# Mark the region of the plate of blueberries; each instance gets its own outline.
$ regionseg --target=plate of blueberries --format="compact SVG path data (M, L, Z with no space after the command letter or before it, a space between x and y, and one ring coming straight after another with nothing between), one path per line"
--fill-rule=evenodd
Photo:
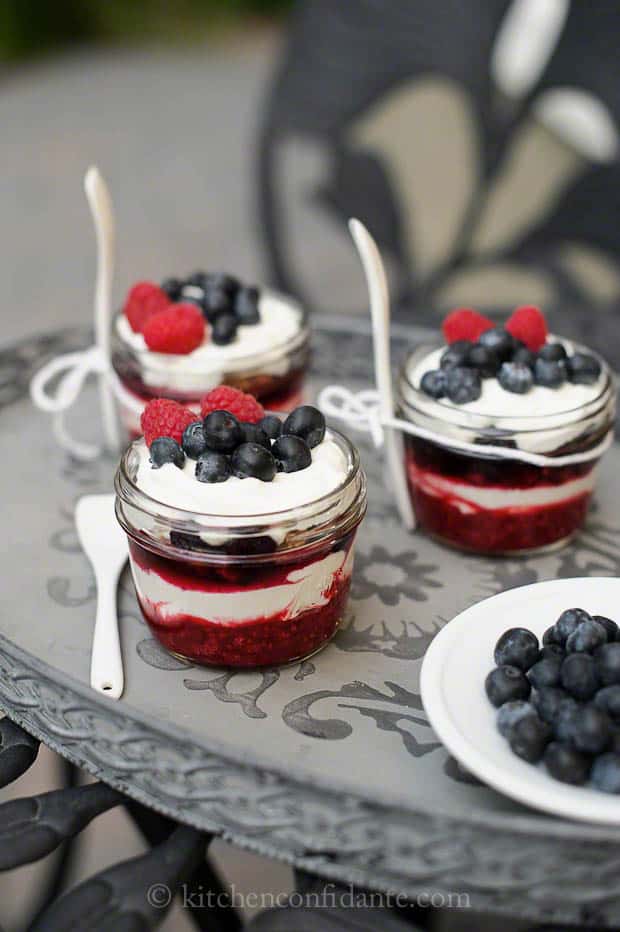
M620 627L620 579L591 577L548 581L505 591L466 609L441 630L427 650L421 673L422 701L431 724L444 745L462 766L494 789L526 805L570 819L620 826Z

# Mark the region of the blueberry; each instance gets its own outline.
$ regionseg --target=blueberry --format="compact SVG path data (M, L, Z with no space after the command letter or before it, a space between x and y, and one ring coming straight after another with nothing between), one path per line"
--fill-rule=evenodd
M255 287L241 287L236 294L234 306L234 311L240 324L245 325L253 325L259 323L260 319L259 302L259 290Z
M562 782L574 785L583 785L587 780L590 769L590 758L571 747L554 741L547 746L544 755L544 762L550 775Z
M497 707L509 701L521 699L528 699L531 689L529 682L521 670L513 666L500 666L491 671L487 676L485 682L485 688L487 696L492 704Z
M234 475L242 479L253 477L265 482L272 481L276 474L276 462L271 452L259 444L251 442L246 442L237 447L232 456L232 470Z
M212 286L205 290L204 295L202 300L202 304L205 315L209 321L214 322L220 314L227 313L232 313L232 304L230 294L222 288L217 286Z
M530 668L527 675L530 682L535 689L543 687L553 687L558 685L560 681L560 671L563 660L563 657L557 656L548 656L541 659Z
M524 345L519 345L513 354L511 361L514 363L527 366L531 370L533 371L537 357L535 353L530 350Z
M480 336L479 343L484 346L493 351L501 363L510 359L516 348L517 344L514 337L503 327L496 327L488 330Z
M494 659L497 666L508 665L516 667L524 671L528 670L539 658L539 645L537 637L528 629L515 627L505 631L497 641L494 652Z
M226 481L232 474L231 469L230 458L224 453L208 450L198 457L195 468L195 477L199 482L216 483Z
M553 724L557 715L559 707L563 700L567 698L567 694L563 689L552 686L542 686L536 688L531 698L531 702L541 719L549 724Z
M499 368L500 362L496 354L490 349L479 343L471 345L467 352L463 365L477 370L483 378L489 378L495 376Z
M561 646L564 641L561 641L555 625L553 625L546 629L543 635L542 641L543 645L554 645Z
M456 404L465 404L477 400L480 396L482 388L481 379L479 373L475 370L462 367L457 367L447 370L446 381L446 394L451 401Z
M278 470L288 473L302 470L310 466L312 459L311 451L307 443L300 437L292 435L284 434L273 442L272 453L275 458Z
M594 659L591 655L583 653L568 654L562 664L561 671L561 684L573 698L584 701L590 699L600 685L600 676ZM613 645L603 645L608 647Z
M597 757L593 764L590 775L591 782L594 787L604 792L617 794L620 793L620 755L612 752L607 752Z
M323 414L315 407L308 405L304 405L293 410L286 419L282 428L282 433L297 436L304 440L309 447L313 448L322 442L325 435L326 426Z
M444 398L446 386L446 374L445 370L430 370L425 373L422 378L420 383L420 387L423 392L433 398L437 399Z
M518 757L531 763L540 761L551 738L551 728L536 716L522 716L512 728L509 735L509 743L512 750Z
M592 384L596 382L600 376L602 369L600 362L594 357L590 355L581 353L576 353L568 358L566 365L569 379L572 383L585 384Z
M536 361L534 369L534 378L537 385L550 388L556 388L561 386L566 380L566 367L563 361L550 361L543 359L539 356Z
M259 421L259 426L267 435L272 440L274 440L282 434L282 423L279 417L272 414L268 414Z
M615 685L606 686L598 690L594 698L594 704L608 715L614 723L620 724L620 684L613 684Z
M588 704L577 710L575 715L572 733L572 743L576 749L584 753L597 754L602 752L608 745L611 734L611 723L605 712L593 704Z
M618 639L618 625L611 619L605 616L597 615L592 615L593 620L597 622L604 627L607 635L607 641L610 643Z
M228 294L229 296L234 297L241 286L239 280L235 277L229 274L221 272L209 273L203 276L203 285L206 291L208 291L220 289Z
M503 362L499 371L498 376L498 380L501 386L507 391L519 394L526 394L532 387L534 381L532 371L527 365L512 361L514 362Z
M538 358L547 361L556 362L567 359L567 352L563 345L559 343L546 343L539 351Z
M204 290L205 282L207 277L206 273L202 270L197 270L191 274L186 277L184 284L192 286L197 286Z
M602 644L596 652L595 657L596 668L603 686L614 685L620 683L620 642Z
M467 355L472 345L470 341L464 340L458 340L451 344L443 353L440 359L440 368L446 370L463 366Z
M172 302L177 302L180 298L183 285L183 282L177 278L171 277L164 280L161 284L161 288L168 296Z
M246 422L240 422L243 433L244 441L256 443L264 447L268 450L271 450L271 444L270 439L264 430L257 424Z
M597 648L607 642L607 633L604 627L594 620L588 620L581 623L569 636L566 641L566 650L568 653L581 652L591 653Z
M152 468L159 468L166 464L171 463L180 468L184 467L185 459L185 454L177 442L173 439L169 437L163 436L153 440L149 449L150 457L150 461Z
M503 737L508 738L511 730L517 722L523 717L527 715L536 716L536 712L533 706L528 702L521 700L515 700L503 704L499 709L497 716L497 726L498 730Z
M243 431L236 417L225 410L217 410L208 414L203 420L204 435L209 449L221 452L232 452L243 440Z
M560 700L556 707L554 716L549 724L551 724L556 740L566 744L571 744L575 719L581 704L570 696L565 698Z
M555 657L563 659L565 655L565 650L561 645L554 643L546 643L540 651L540 659Z
M554 626L558 643L565 644L568 637L581 623L587 620L591 620L591 616L585 611L579 608L572 608L564 611L559 617Z
M196 459L207 449L207 443L204 432L203 421L198 420L188 425L183 432L182 439L182 446L185 453L189 458Z
M219 314L212 323L211 336L212 341L217 345L227 345L234 341L237 334L238 322L236 316L230 312L224 312Z

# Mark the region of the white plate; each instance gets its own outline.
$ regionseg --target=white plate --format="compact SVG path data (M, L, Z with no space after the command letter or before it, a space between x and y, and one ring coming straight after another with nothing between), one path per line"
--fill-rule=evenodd
M445 746L456 759L475 776L498 791L522 803L552 814L577 820L620 826L620 797L585 787L573 787L553 779L542 766L534 766L519 759L496 729L496 710L487 699L484 689L485 678L494 665L493 652L498 638L507 628L521 626L531 629L539 638L566 607L581 607L593 614L601 614L620 621L620 579L595 577L557 580L512 589L485 600L459 614L433 640L426 654L421 673L421 696L430 723Z

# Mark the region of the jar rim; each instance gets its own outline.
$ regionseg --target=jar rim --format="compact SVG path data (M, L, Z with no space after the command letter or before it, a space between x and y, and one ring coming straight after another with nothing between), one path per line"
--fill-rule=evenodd
M162 535L172 530L208 537L217 541L245 540L266 536L277 536L285 544L289 536L295 536L294 545L277 546L278 553L295 550L324 538L328 531L343 533L361 521L366 509L366 482L356 447L340 432L329 428L328 435L337 442L347 457L347 473L342 482L329 492L303 505L276 511L230 516L181 508L161 502L141 490L131 476L131 458L136 456L136 451L144 442L143 438L133 441L123 454L115 478L117 517L127 533L146 537L155 546L162 543ZM155 531L151 534L143 528L138 529L130 517L135 511L155 523ZM212 559L212 552L192 552L192 557Z
M615 397L615 381L612 371L602 356L589 348L574 341L567 341L578 351L594 356L599 362L606 377L599 393L586 403L544 414L518 414L514 415L482 413L461 410L458 406L444 404L432 398L414 385L410 377L412 362L418 356L420 362L425 356L441 348L442 344L438 343L420 345L407 356L401 367L399 375L399 401L405 413L414 412L458 428L473 429L481 435L497 435L498 431L514 432L523 435L575 424L596 414Z
M197 379L207 377L213 373L232 373L240 375L258 368L262 368L283 358L301 348L310 338L309 316L306 308L293 298L272 288L261 288L261 295L280 301L299 312L299 330L287 341L278 343L258 354L251 352L227 359L223 353L221 360L213 361L213 365L193 374ZM161 375L164 379L171 374L169 369L158 357L162 355L145 349L138 349L120 335L118 331L118 321L123 318L123 312L120 308L112 317L112 329L113 339L117 340L123 352L128 354L152 373ZM169 358L182 358L175 354L170 354Z

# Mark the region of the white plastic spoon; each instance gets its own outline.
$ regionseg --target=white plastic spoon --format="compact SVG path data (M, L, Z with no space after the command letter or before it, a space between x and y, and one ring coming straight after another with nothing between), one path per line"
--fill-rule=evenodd
M80 542L94 570L97 588L97 607L91 658L90 683L93 688L116 700L123 694L124 677L118 627L116 602L119 577L128 556L126 537L114 514L114 494L86 495L78 500L75 512L76 526Z
M94 319L95 341L104 359L110 364L111 295L114 266L115 225L112 203L109 191L99 171L95 166L91 166L85 175L84 187L91 211L96 234L97 248L97 269L94 304ZM103 372L99 377L99 390L104 436L106 445L111 452L118 452L120 441L118 424L114 400L107 373Z
M374 356L375 379L379 397L379 414L383 422L394 418L394 408L391 366L390 335L390 308L388 287L385 271L377 245L365 226L358 219L350 219L349 228L362 262L368 285L372 323ZM384 424L384 447L397 507L404 526L410 530L416 529L416 521L408 490L401 432Z

